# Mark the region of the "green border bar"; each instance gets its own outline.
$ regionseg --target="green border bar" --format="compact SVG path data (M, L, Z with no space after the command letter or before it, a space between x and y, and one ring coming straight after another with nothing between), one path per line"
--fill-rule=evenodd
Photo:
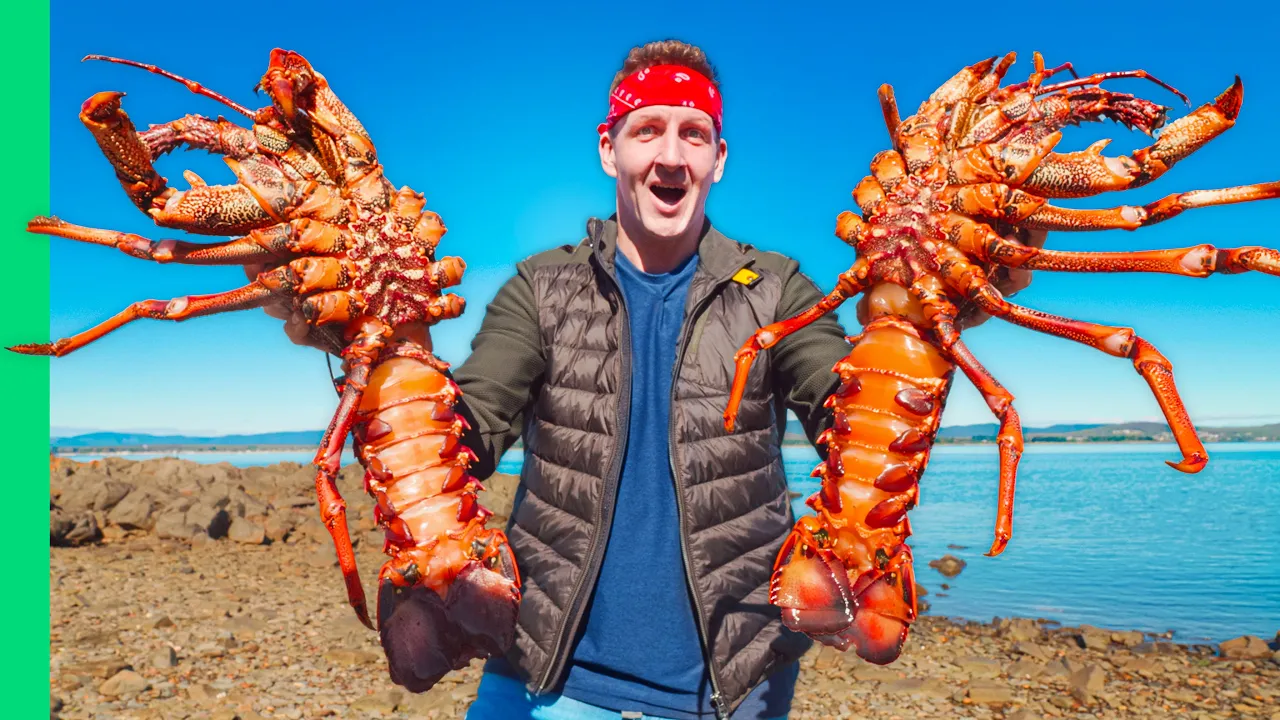
M0 546L6 556L2 603L7 621L2 637L6 694L3 715L10 718L40 718L47 712L50 679L49 546L46 538L49 479L49 360L0 351L0 376L3 380L6 471L3 478L5 500L0 511ZM5 4L5 41L2 47L4 73L0 73L0 94L6 105L4 154L7 171L0 175L0 241L4 248L6 310L0 324L0 345L49 341L49 245L42 237L26 234L24 225L32 216L49 214L49 108L50 0L27 0Z

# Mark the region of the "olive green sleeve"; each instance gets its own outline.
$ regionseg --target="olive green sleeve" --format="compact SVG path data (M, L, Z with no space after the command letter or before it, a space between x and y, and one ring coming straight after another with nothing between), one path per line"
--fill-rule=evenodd
M822 405L839 385L839 379L832 369L837 362L849 353L850 347L845 338L845 333L834 312L828 314L779 341L771 350L776 393L784 399L786 407L794 412L804 428L811 443L831 424L830 412ZM816 304L824 296L816 285L798 270L798 265L793 261L787 265L795 272L783 274L786 280L775 319L779 321L791 318Z
M484 479L493 473L504 452L520 437L526 412L542 381L545 361L532 286L522 263L516 275L503 285L487 308L482 324L471 345L472 353L452 374L462 393L462 400L458 409L471 426L462 441L479 456L471 471L477 478Z

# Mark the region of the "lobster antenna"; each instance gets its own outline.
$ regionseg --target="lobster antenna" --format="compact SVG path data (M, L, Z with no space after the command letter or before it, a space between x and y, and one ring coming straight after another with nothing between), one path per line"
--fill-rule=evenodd
M328 368L332 384L340 397L342 394L342 386L345 381L345 376L340 377L336 374L334 372L332 364L332 354L325 352L326 363Z
M223 104L252 119L256 119L256 113L242 105L219 93L204 87L200 84L164 70L154 65L124 59L101 55L87 55L81 60L100 60L143 69L181 83L193 93L207 97Z

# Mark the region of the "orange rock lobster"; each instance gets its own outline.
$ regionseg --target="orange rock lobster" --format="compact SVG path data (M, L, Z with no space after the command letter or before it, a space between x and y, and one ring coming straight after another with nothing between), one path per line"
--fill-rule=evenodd
M1016 472L1024 445L1013 397L966 348L954 321L966 305L1024 327L1073 340L1131 361L1153 391L1184 457L1170 466L1194 474L1209 459L1176 390L1170 362L1132 329L1071 320L1007 302L988 280L1003 268L1076 272L1158 272L1196 277L1253 270L1280 276L1280 251L1258 247L1219 249L1209 244L1174 250L1093 253L1040 250L1005 238L1011 228L1054 230L1134 229L1166 220L1188 209L1280 197L1280 182L1176 194L1146 205L1087 210L1056 207L1046 199L1080 197L1145 185L1233 125L1243 102L1240 78L1218 98L1166 127L1154 144L1127 157L1103 157L1104 140L1080 152L1054 153L1063 126L1108 118L1148 134L1164 125L1168 109L1135 96L1101 89L1101 81L1123 77L1146 78L1187 99L1144 71L1111 72L1045 85L1053 74L1073 69L1070 63L1047 70L1039 53L1028 81L999 87L1015 54L965 67L931 95L914 116L901 121L890 85L880 87L879 98L894 148L877 154L852 196L863 215L845 212L838 217L836 235L857 250L857 259L828 296L796 317L761 328L735 355L737 370L724 421L731 432L749 368L758 353L861 293L857 314L863 327L849 354L833 368L842 383L826 404L833 412L833 425L817 439L826 445L826 459L813 471L822 488L806 501L817 513L799 520L777 557L770 593L788 627L875 663L888 664L898 657L917 612L907 513L914 505L956 366L975 384L999 422L1000 476L995 541L987 555L998 555L1010 540Z
M175 320L259 307L280 296L293 299L311 323L330 333L340 328L346 372L339 404L314 461L321 516L334 541L349 600L361 621L372 629L346 523L345 504L335 485L346 435L352 431L390 559L380 572L379 619L385 645L390 595L419 586L434 590L428 625L414 634L431 642L415 678L393 679L415 691L425 691L447 672L511 646L520 594L520 577L504 532L484 527L491 513L478 504L479 482L467 472L475 454L459 443L467 424L454 410L460 392L433 353L427 326L462 313L463 299L440 291L459 283L466 265L457 257L435 258L435 249L446 228L437 214L424 210L424 196L404 186L398 192L386 178L366 130L302 56L276 48L260 84L273 104L255 112L197 84L150 65L99 56L91 57L139 67L184 83L191 91L213 98L253 119L253 129L193 115L137 132L120 105L121 92L99 92L84 103L80 117L107 157L131 200L159 226L208 235L243 235L221 243L199 244L75 226L55 218L35 217L29 231L115 247L135 257L163 263L274 265L245 287L217 294L138 302L93 329L50 343L10 347L18 353L63 356L139 318ZM223 155L239 181L235 185L211 186L188 171L189 191L170 188L151 163L182 144Z

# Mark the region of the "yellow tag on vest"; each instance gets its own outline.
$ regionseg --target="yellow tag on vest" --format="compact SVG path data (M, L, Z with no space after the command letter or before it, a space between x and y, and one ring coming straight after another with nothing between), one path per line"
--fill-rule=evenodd
M750 288L759 278L759 274L746 268L741 268L731 279Z

